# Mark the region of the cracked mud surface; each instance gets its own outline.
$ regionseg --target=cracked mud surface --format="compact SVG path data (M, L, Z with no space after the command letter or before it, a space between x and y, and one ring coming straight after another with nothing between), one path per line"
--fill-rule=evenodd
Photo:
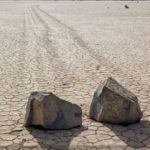
M39 149L120 149L150 149L150 51L150 2L58 2L0 2L0 101L0 150L15 150L19 149L26 150L30 149L34 150ZM93 93L99 84L108 76L112 76L124 86L137 95L142 110L144 114L142 122L128 126L123 126L99 123L89 119L87 115L90 102L92 99ZM51 91L62 98L81 106L84 112L83 119L83 127L62 131L54 131L31 128L27 129L23 127L26 105L30 92L37 90ZM127 10L123 8L126 3L131 7Z

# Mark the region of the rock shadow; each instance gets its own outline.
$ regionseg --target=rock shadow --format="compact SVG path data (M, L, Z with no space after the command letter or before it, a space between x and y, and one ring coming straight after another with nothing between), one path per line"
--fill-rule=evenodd
M33 126L26 128L30 133L37 141L39 145L39 149L44 149L48 150L50 149L65 150L72 149L76 148L77 145L72 143L70 146L70 144L73 139L73 138L77 137L80 133L86 130L87 130L87 128L82 126L80 127L70 129L66 130L49 130L45 129L40 126Z
M117 137L125 143L130 147L134 148L135 149L139 149L150 146L150 121L146 120L142 120L141 122L134 124L129 125L127 126L119 125L104 123L103 124L107 127L111 129L111 131L113 131Z

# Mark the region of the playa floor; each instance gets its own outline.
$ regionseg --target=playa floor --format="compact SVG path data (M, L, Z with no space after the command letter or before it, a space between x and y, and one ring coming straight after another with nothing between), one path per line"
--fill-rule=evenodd
M91 2L46 2L38 1L40 2L0 2L0 97L0 149L5 150L15 150L19 149L26 150L30 149L34 150L39 149L75 149L79 150L88 149L93 150L98 149L133 149L137 148L142 149L150 149L150 2L110 2ZM140 123L127 126L122 126L96 122L88 118L88 109L94 92L99 84L110 75L114 78L138 97L141 108L143 112L143 117ZM55 131L31 128L26 128L23 126L26 109L26 105L31 91L38 91L51 91L60 97L81 106L83 110L83 127L66 130ZM128 5L129 9L125 9L124 5Z

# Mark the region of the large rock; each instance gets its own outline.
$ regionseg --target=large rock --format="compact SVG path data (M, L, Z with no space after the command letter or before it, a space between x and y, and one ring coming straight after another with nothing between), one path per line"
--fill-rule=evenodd
M44 92L32 92L29 98L26 111L25 122L25 126L27 126L36 125L41 126L47 129L67 129L75 127L83 125L82 124L82 111L80 107L76 105L61 99L56 96L52 93Z
M142 113L139 106L137 97L129 91L122 86L116 81L112 78L110 77L101 85L100 85L94 94L94 95L90 108L90 113L89 111L90 118L92 118L97 121L107 122L110 123L127 125L131 123L134 123L139 122L142 116Z

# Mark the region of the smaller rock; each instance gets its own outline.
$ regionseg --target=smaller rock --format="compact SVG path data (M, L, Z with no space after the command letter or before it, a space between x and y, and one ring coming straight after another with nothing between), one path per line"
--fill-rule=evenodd
M100 65L97 65L96 68L96 70L99 70L100 69Z
M128 9L129 9L129 6L128 5L124 5L125 8Z
M90 118L92 118L96 120L97 121L107 122L110 123L127 125L133 123L139 122L142 116L142 113L139 106L137 97L132 93L119 84L118 82L113 79L114 78L109 77L102 85L100 85L94 94L94 95L90 108L90 113L89 111Z
M52 93L48 92L32 92L29 98L26 111L25 122L25 126L29 126L34 125L41 126L47 129L67 129L80 126L82 125L82 111L80 107L76 105L61 99Z

